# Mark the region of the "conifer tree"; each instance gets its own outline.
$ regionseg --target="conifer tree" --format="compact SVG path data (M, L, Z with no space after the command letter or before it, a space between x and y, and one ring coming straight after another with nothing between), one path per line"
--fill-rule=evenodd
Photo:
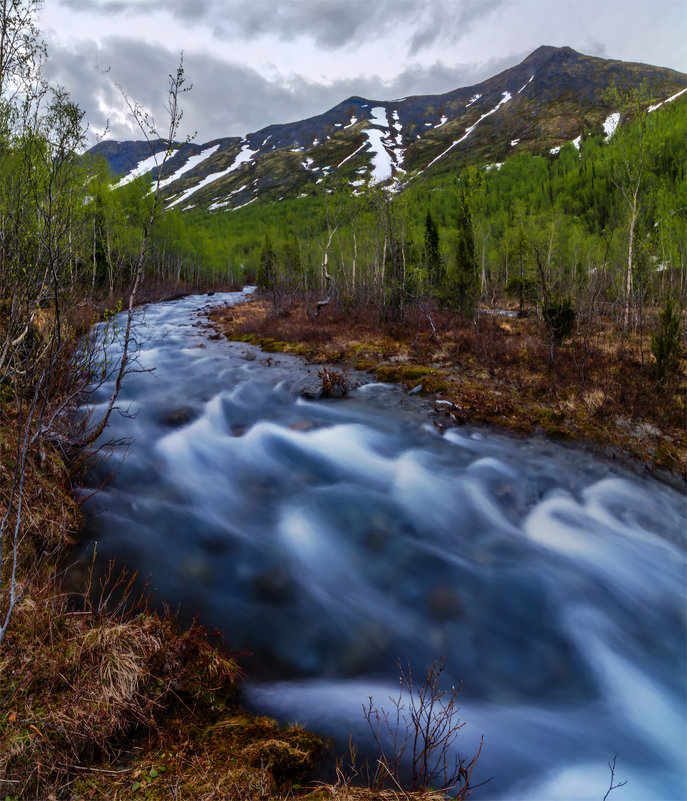
M681 338L681 313L679 307L675 303L672 297L668 295L664 308L660 315L658 328L653 333L651 339L651 350L655 360L655 371L660 381L666 381L678 371L681 352L680 342Z
M464 189L460 192L457 221L457 235L455 259L449 282L450 304L466 315L474 313L478 294L478 284L476 270L474 237L468 191Z
M439 236L438 229L430 212L428 209L425 221L424 242L424 263L429 283L431 287L436 288L440 285L444 277L444 271L439 249Z

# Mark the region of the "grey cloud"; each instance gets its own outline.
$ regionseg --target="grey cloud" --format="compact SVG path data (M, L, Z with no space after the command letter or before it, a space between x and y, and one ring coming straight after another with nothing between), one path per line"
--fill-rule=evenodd
M233 10L230 19L223 18L217 26L227 37L237 32L251 37L269 33L290 41L306 34L321 48L336 48L352 46L381 36L390 30L403 26L410 28L409 53L413 55L441 39L456 39L468 32L473 23L489 14L506 0L300 0L296 2L275 2L271 0L236 0L231 6ZM206 1L207 9L213 5Z
M591 55L599 57L607 57L607 48L606 44L595 39L588 38L586 42L586 47L585 52Z
M319 2L315 0L305 0L301 2L279 5L280 13L272 18L272 32L284 38L295 38L305 32L313 37L316 44L323 48L330 47L336 48L358 43L378 36L392 27L417 18L424 4L408 0L378 0L374 3L363 0ZM268 0L262 4L267 7L271 5Z
M475 23L481 21L492 14L498 7L503 5L505 0L464 0L459 3L453 3L435 2L427 4L425 17L411 38L409 50L409 55L415 55L430 46L438 42L457 42L471 31Z
M514 64L512 58L495 59L480 65L452 67L439 61L428 67L410 65L392 81L383 81L375 75L363 75L325 84L299 76L267 76L246 65L221 61L207 54L189 53L184 60L185 75L194 88L182 98L184 113L182 137L197 130L199 143L226 136L242 136L271 124L289 122L322 113L351 95L360 95L375 100L387 100L415 94L438 94L476 83ZM164 106L167 99L168 75L175 70L179 55L162 46L144 46L132 40L112 37L103 40L100 47L84 41L75 48L59 48L51 51L47 76L53 81L62 84L86 113L86 117L96 129L104 127L107 115L100 106L118 109L110 118L110 136L115 139L141 139L141 133L125 115L126 110L115 82L133 99L151 111L163 134L166 121Z
M321 48L335 48L349 47L376 38L399 26L409 26L409 52L412 56L441 39L456 39L466 34L474 22L488 15L505 0L148 0L144 3L136 0L108 0L96 3L92 0L60 0L64 4L76 10L107 14L145 15L153 11L163 11L187 22L206 22L214 36L229 40L238 36L250 39L269 34L290 42L304 36L310 38Z

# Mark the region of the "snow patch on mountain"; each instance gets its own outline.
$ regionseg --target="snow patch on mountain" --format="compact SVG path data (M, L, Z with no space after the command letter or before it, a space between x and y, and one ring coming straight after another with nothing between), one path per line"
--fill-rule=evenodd
M355 116L351 116L350 121L348 125L344 126L344 129L350 128L358 122L358 118Z
M405 155L402 145L402 126L399 120L398 112L394 110L389 117L386 107L376 106L371 109L369 123L373 126L379 126L365 129L363 133L366 137L368 146L371 152L372 167L371 184L379 183L387 180L392 177L394 166L399 171Z
M529 83L531 83L534 77L534 73L525 84L518 90L518 94L519 94L527 87Z
M466 109L482 97L481 93L476 93L469 101L466 105Z
M392 177L393 162L383 143L384 137L384 133L376 128L368 128L363 132L368 139L369 144L372 151L372 172L371 183L374 184L382 182Z
M202 188L224 177L237 169L244 163L248 162L258 151L252 150L248 144L244 144L241 151L237 155L231 166L222 171L208 175L196 185L183 192L181 196L172 201L166 208L170 208L184 201L193 194Z
M402 131L402 126L399 119L398 111L394 110L392 114L393 121L392 125L397 131L399 135ZM397 135L397 141L401 138Z
M440 118L440 122L435 125L434 128L439 128L443 126L448 120L448 118L444 115Z
M579 152L581 148L581 143L582 133L580 135L570 142ZM562 147L563 146L560 145L550 148L549 152L553 155L558 155L560 152Z
M141 161L112 188L117 189L144 175L156 167L160 166L164 159L164 149Z
M481 115L481 117L471 126L467 128L464 134L460 139L456 140L438 156L431 161L428 165L429 168L437 161L447 154L451 150L466 139L482 121L484 119L494 113L503 105L512 99L512 94L508 91L502 92L502 97L498 104L489 111Z
M161 181L159 185L160 189L165 187L177 180L183 175L196 167L212 155L219 149L220 145L218 144L214 146L206 149L195 155L190 157L183 166L182 166L171 175Z
M611 138L615 132L620 120L620 113L616 112L608 116L604 122L603 127L606 134L605 142L608 142Z
M682 95L687 92L687 88L685 88L663 101L662 101L657 104L653 105L648 108L648 112L650 113L656 110L665 104L673 101Z
M387 116L386 108L377 106L371 109L370 112L371 116L369 122L374 125L377 125L383 127L388 127Z
M519 143L520 139L515 139L510 142L511 147L515 147Z

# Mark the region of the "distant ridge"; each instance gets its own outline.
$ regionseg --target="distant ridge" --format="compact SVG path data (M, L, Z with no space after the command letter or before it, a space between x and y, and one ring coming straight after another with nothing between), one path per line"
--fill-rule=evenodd
M669 69L584 55L568 47L540 46L520 63L478 84L437 95L419 95L391 101L377 101L353 95L322 114L301 121L270 125L245 137L222 137L203 144L184 143L167 163L161 180L168 205L183 210L198 207L211 211L225 211L262 198L273 200L314 191L318 184L330 176L345 180L358 192L366 182L394 186L424 172L456 170L468 164L500 163L516 152L550 153L569 141L578 143L587 135L608 133L604 127L613 111L604 96L610 85L626 90L645 82L658 103L687 90L687 75ZM124 183L141 174L157 175L149 143L102 141L88 152L105 157L113 173Z

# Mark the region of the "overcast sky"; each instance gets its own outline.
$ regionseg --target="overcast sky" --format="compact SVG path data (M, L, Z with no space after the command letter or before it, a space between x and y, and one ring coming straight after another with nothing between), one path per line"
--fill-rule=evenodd
M39 24L49 52L48 77L64 86L85 111L93 133L101 131L109 119L108 139L142 138L127 115L117 84L152 112L161 129L165 122L164 106L169 73L175 71L182 49L186 76L194 89L184 97L184 135L195 133L198 144L220 136L241 136L275 122L287 122L318 114L353 94L383 101L412 94L439 93L470 85L518 63L539 45L570 46L586 54L665 66L687 73L687 0L45 0Z

